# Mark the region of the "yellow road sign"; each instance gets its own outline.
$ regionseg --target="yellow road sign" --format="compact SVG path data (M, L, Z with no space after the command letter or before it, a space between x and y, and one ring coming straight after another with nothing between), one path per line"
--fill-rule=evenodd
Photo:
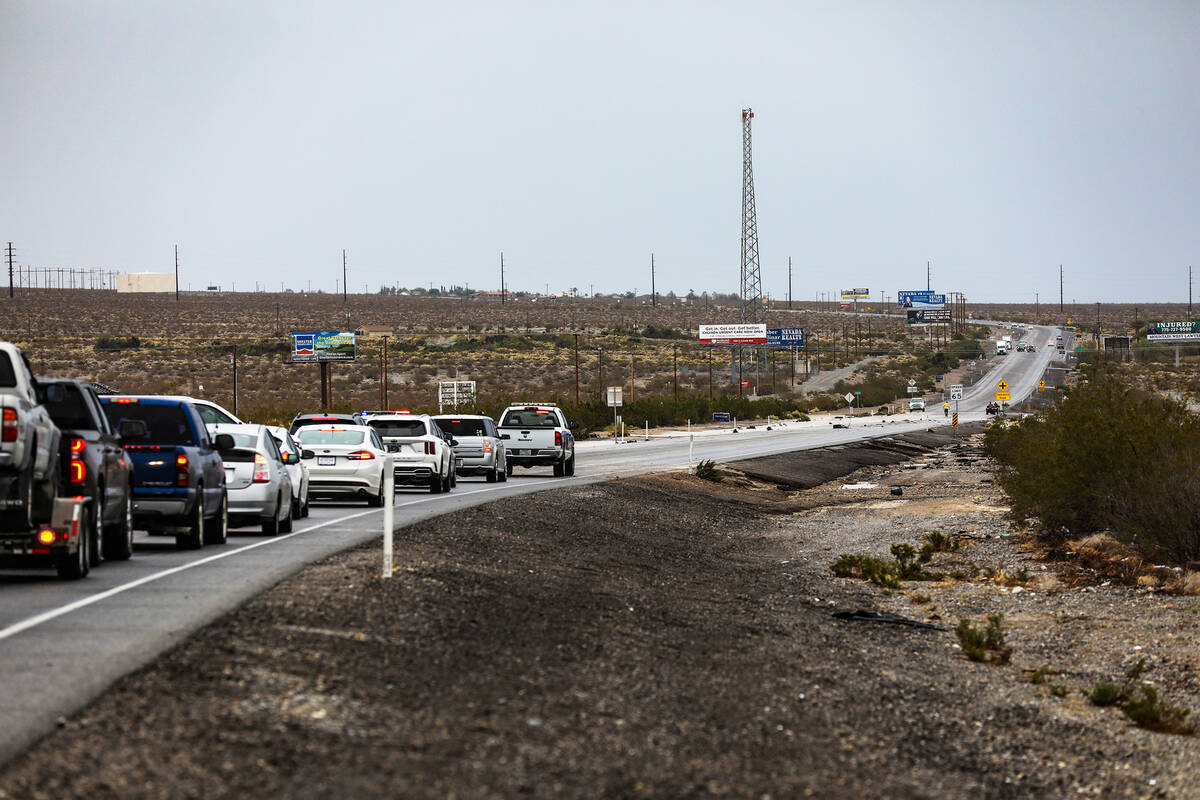
M1008 389L1008 385L1005 381L1001 380L997 385L998 389L1001 391L1005 391Z
M952 425L956 427L959 423L959 416L956 411L952 416Z
M1001 392L996 392L995 396L997 402L1011 402L1011 393L1004 391L999 391Z
M1038 385L1038 391L1044 391L1045 387L1045 381L1043 380L1039 380Z

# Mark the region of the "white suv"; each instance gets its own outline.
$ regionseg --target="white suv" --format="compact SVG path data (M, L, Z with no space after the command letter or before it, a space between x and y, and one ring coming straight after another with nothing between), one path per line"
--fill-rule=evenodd
M919 397L910 399L909 404L909 411L926 411L926 404L924 398Z
M399 412L386 414L371 414L365 418L365 424L377 432L393 460L395 485L427 486L431 493L448 492L456 485L453 446L456 442L441 430L437 424L429 415Z

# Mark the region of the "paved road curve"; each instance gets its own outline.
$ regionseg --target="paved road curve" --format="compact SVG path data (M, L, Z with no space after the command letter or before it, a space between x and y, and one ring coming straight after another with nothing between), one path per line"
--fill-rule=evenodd
M175 551L173 540L138 535L134 559L104 564L82 582L58 582L51 572L0 571L0 703L0 764L53 728L58 717L79 709L124 674L143 665L197 629L310 562L381 536L382 512L355 504L319 504L292 534L263 538L256 530L232 533L228 545L195 551ZM507 484L488 484L481 479L460 481L457 490L445 496L402 490L395 497L396 528L483 502L551 488L686 466L691 458L724 461L826 446L946 424L940 412L919 417L854 420L850 429L833 429L828 422L796 423L731 432L717 431L646 441L580 443L575 478L551 478L548 470L518 471ZM1000 360L989 379L974 386L960 407L962 422L978 419L1001 377L1011 385L1014 401L1031 391L1053 352L1043 344L1035 354L1014 354ZM1052 329L1042 328L1029 334L1052 341Z

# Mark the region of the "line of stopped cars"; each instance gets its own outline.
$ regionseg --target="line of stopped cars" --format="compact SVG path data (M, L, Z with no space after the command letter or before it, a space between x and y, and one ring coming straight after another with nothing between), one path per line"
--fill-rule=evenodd
M505 482L516 468L551 467L557 477L575 473L575 427L554 404L526 403L506 408L499 425L489 416L477 414L431 415L399 411L298 415L288 428L244 422L217 404L193 397L113 394L108 388L79 379L37 379L19 349L0 341L0 409L3 419L0 453L0 566L47 566L66 579L81 578L103 560L124 560L132 556L134 529L173 538L181 550L226 543L230 527L258 526L266 536L290 532L295 520L309 516L310 500L385 502L383 472L390 456L396 490L416 487L436 494L453 490L459 476L482 476L489 482Z

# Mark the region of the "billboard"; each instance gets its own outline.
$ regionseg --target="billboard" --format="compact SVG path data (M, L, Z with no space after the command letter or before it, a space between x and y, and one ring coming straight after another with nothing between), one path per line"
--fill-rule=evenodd
M356 349L354 332L339 331L325 332L291 332L293 349L292 354L292 362L350 362L355 360Z
M1200 321L1148 322L1147 324L1147 338L1152 341L1200 341Z
M767 330L765 324L720 324L716 325L699 325L699 339L701 344L710 345L760 344L765 344L767 340Z
M897 302L900 307L906 308L941 308L945 305L946 299L944 294L938 294L928 290L918 290L914 291L897 291Z
M805 332L803 328L768 328L766 332L766 344L770 347L805 347Z
M841 299L844 300L865 299L869 299L870 296L869 289L865 288L855 288L851 289L845 289L841 290Z
M951 322L951 310L943 308L938 309L934 308L923 308L911 309L907 309L907 323L911 325L916 324L942 324Z

